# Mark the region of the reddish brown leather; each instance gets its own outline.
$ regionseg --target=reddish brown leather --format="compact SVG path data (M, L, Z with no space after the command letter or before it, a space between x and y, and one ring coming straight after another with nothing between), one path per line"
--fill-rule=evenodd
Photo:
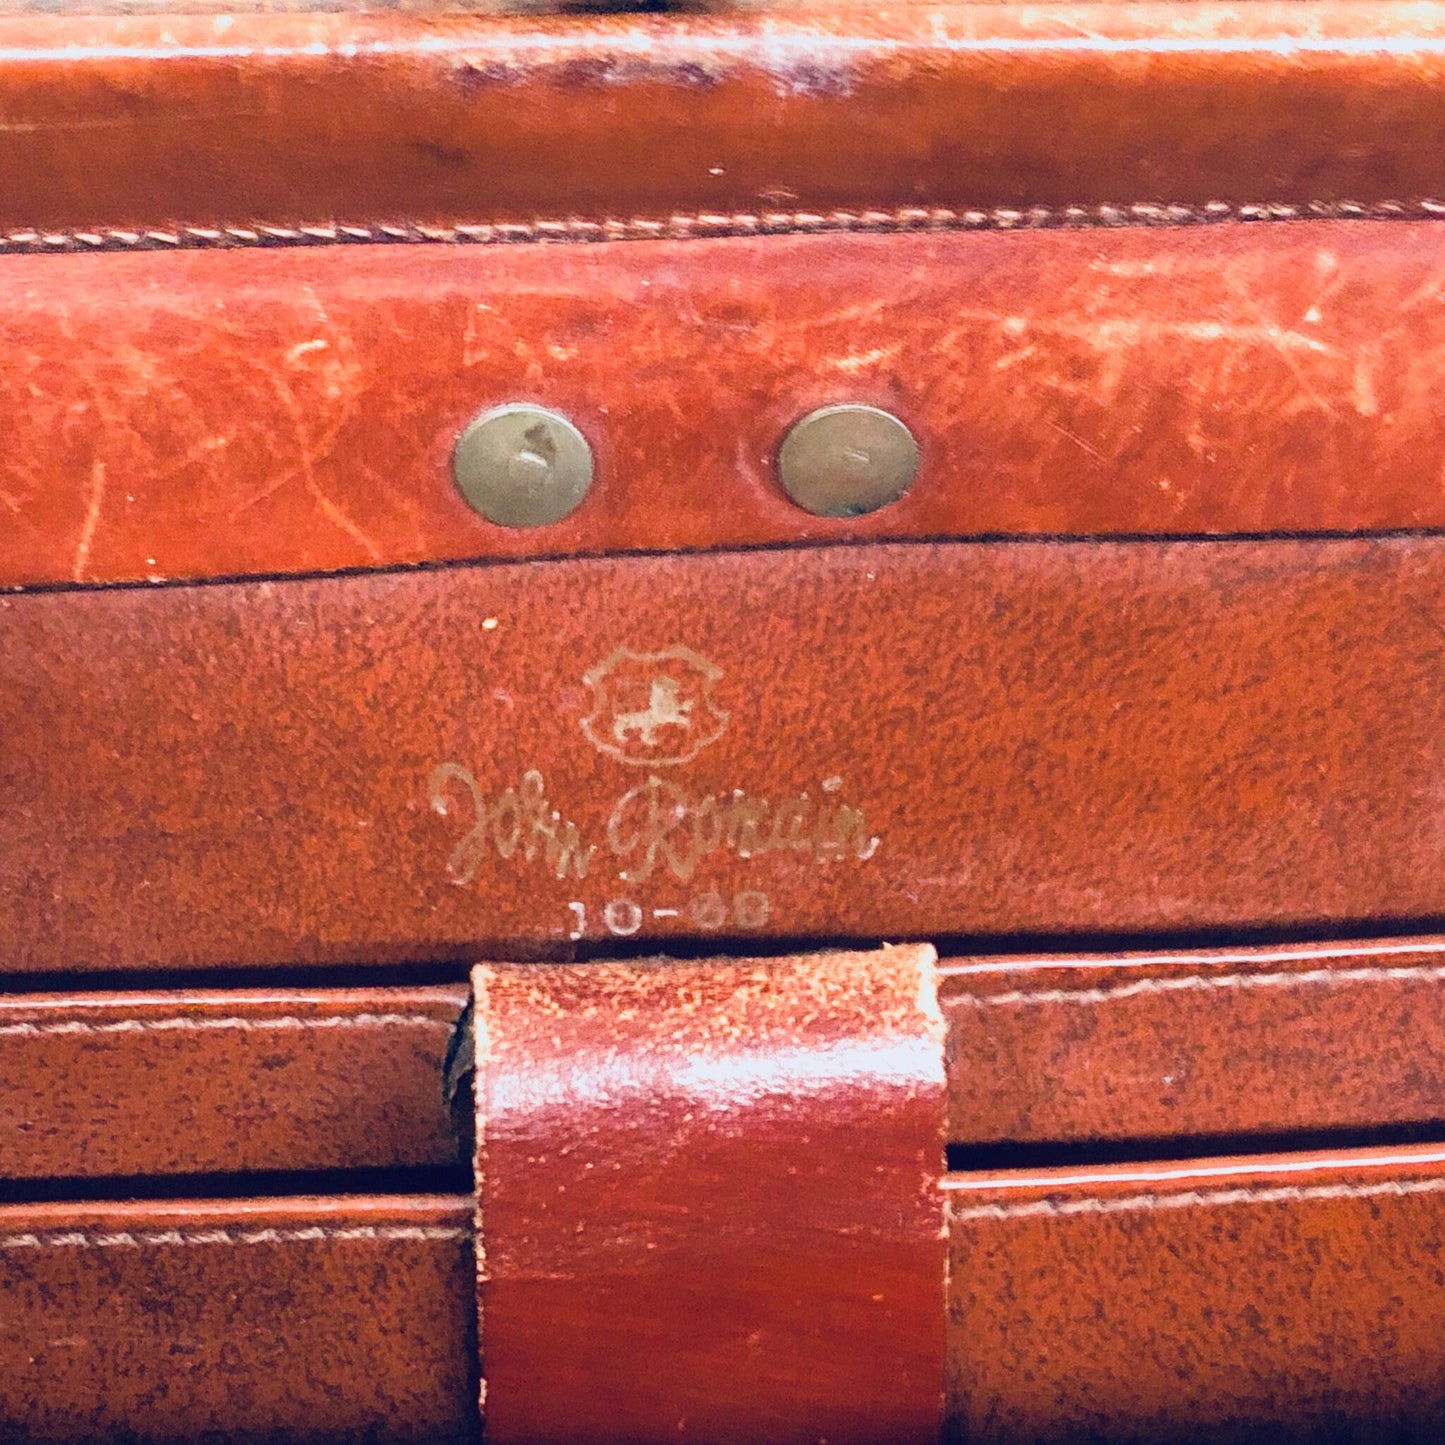
M1445 1155L1417 1149L1393 1155L1326 1154L992 1176L951 1176L950 1387L955 1423L970 1442L1046 1442L1099 1438L1122 1442L1434 1439L1445 1400L1440 1261L1445 1215Z
M442 1091L445 1054L468 995L462 989L434 987L398 989L193 991L158 994L61 994L0 996L0 1175L14 1179L443 1166L458 1162L458 1146Z
M792 542L974 535L1340 531L1445 526L1436 462L1445 445L1435 382L1445 323L1433 301L1441 272L1438 222L1346 222L986 235L778 237L554 249L433 247L5 260L0 326L0 585L318 571L436 560ZM457 434L480 409L522 397L572 416L597 450L598 483L573 517L532 531L491 525L467 507L450 478ZM904 418L922 441L923 469L903 500L867 518L816 519L788 501L776 478L775 452L790 423L816 406L843 400L881 404Z
M910 7L809 16L495 21L462 16L14 17L0 22L0 88L8 100L0 166L6 180L0 228L97 228L314 222L599 220L689 212L808 212L835 208L1087 206L1097 202L1279 202L1407 200L1445 190L1440 18L1430 9L1403 3Z
M940 998L949 1023L950 1139L957 1143L1072 1141L1379 1128L1445 1119L1445 993L1445 945L1433 939L1190 953L1059 956L954 962L944 965Z
M765 960L617 963L552 968L483 966L476 970L480 1299L487 1439L497 1442L813 1442L937 1441L942 1417L944 1239L940 1185L944 1138L943 1035L930 947Z
M906 546L560 563L317 581L0 597L0 930L6 970L416 960L666 937L931 937L969 933L1226 926L1445 915L1438 780L1445 769L1445 704L1437 684L1445 619L1445 541L1418 539L1324 542ZM651 668L622 657L673 647L679 699L697 710L692 761L648 764L678 745L676 725L630 765L601 747L620 726L636 752ZM479 833L464 773L473 779L488 820Z
M63 1441L259 1439L303 1442L465 1440L475 1436L476 1407L470 1200L436 1196L0 1207L0 1432L8 1439Z

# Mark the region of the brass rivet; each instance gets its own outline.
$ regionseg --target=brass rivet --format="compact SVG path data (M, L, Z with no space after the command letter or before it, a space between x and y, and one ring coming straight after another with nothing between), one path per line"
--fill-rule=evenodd
M920 461L919 444L900 419L876 407L853 404L826 406L805 416L791 427L777 456L781 484L795 503L818 516L851 517L874 511L898 499L912 484Z
M589 491L593 478L593 455L585 438L569 420L555 412L529 404L510 404L488 410L472 421L460 435L453 452L452 469L457 486L470 505L488 520L508 527L537 527L557 522L573 512Z

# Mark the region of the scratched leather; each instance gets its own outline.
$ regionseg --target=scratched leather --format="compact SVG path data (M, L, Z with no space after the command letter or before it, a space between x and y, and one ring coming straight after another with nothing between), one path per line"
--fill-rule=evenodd
M1178 202L1402 201L1441 193L1445 166L1439 15L1408 3L901 7L827 15L513 20L428 15L16 16L0 20L0 84L8 107L0 144L3 230L325 222L598 220L704 212L783 212L941 205L980 208Z
M1323 1154L950 1178L950 1394L955 1423L966 1438L983 1442L1223 1442L1291 1441L1425 1442L1436 1439L1443 1407L1439 1277L1445 1205L1445 1155L1419 1148L1390 1154Z
M0 1433L6 1440L391 1442L473 1439L476 1428L474 1308L470 1199L439 1196L354 1197L344 1198L0 1206L0 1286L6 1303L0 1336Z
M1445 526L1436 462L1442 446L1436 385L1445 327L1433 298L1442 278L1437 223L1361 222L983 235L782 237L557 248L390 247L89 258L6 258L0 271L0 347L8 383L0 394L0 584L285 573L440 560L834 540L998 535L1341 531ZM572 518L533 530L495 526L471 511L452 483L449 458L458 433L480 409L524 397L573 417L597 450L598 483ZM789 502L776 479L775 449L790 423L812 408L843 399L891 408L920 436L923 468L905 498L868 518L816 519Z
M137 993L10 994L0 998L0 1172L7 1178L50 1179L447 1166L458 1162L458 1145L442 1095L443 1059L467 995L454 988L430 988Z
M560 562L288 582L19 594L0 602L0 932L7 971L455 959L682 938L906 937L1273 926L1442 916L1440 779L1445 759L1440 688L1445 541L1402 538L1328 541L910 545Z
M942 1416L944 1236L940 1190L944 1134L943 1028L934 996L933 949L917 946L864 954L592 964L578 967L481 966L476 971L480 1310L487 1439L539 1445L564 1441L869 1442L938 1441Z
M1445 1072L1440 1069L1442 946L1437 940L1384 940L1280 948L957 960L945 967L940 995L950 1028L950 1138L957 1143L1089 1141L1373 1130L1391 1126L1429 1126L1445 1112Z

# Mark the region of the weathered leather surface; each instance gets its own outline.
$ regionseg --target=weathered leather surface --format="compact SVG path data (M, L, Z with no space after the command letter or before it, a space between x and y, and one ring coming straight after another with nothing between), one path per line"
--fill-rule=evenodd
M934 1438L947 1318L948 1413L969 1440L1065 1441L1091 1433L1112 1441L1429 1440L1441 1410L1438 1281L1442 1157L1436 1148L951 1175L937 1193L943 1138L958 1143L1371 1126L1432 1116L1437 945L1409 940L1225 953L947 961L937 973L927 947L766 960L638 961L563 967L488 964L477 971L478 1255L487 1430L494 1439L745 1440ZM471 1200L395 1197L0 1207L0 1435L31 1439L467 1439L477 1429ZM374 1004L366 994L187 997L185 1019L219 1024L222 1058L133 1052L175 1038L176 999L8 999L0 1048L76 1043L78 1073L50 1054L40 1066L71 1131L91 1167L140 1149L164 1166L167 1124L179 1150L245 1140L240 1120L204 1114L213 1084L246 1097L259 1063L225 1048L253 1042L267 1018L326 1013L266 1044L279 1079L302 1094L325 1074L335 1019ZM355 1058L384 1113L404 1100L369 1029ZM170 1105L156 1092L190 1059L197 1102ZM430 988L412 1006L451 1014L456 991ZM950 1245L945 1317L939 1211L946 1199ZM58 1025L53 1033L3 1032L19 1022ZM112 1039L133 1051L107 1074Z
M1368 541L902 546L565 562L324 580L0 597L0 931L8 971L462 958L669 938L885 937L1270 925L1445 915L1438 780L1445 765L1440 670L1445 609L1445 541L1406 538Z
M951 1409L963 1437L982 1442L1059 1442L1101 1438L1111 1442L1426 1441L1437 1439L1445 1397L1442 1375L1441 1233L1445 1220L1445 1158L1435 1149L1393 1154L1329 1154L949 1178Z
M1445 191L1439 13L1407 3L942 7L901 6L828 15L500 20L462 16L370 15L11 17L0 21L0 83L8 120L0 139L0 230L39 231L392 222L666 221L673 213L766 213L1097 205L1410 201Z
M143 256L9 257L0 274L0 585L278 574L445 560L871 539L1044 534L1117 535L1381 530L1445 526L1437 462L1445 440L1436 394L1445 323L1434 300L1442 278L1438 222L1319 221L1274 225L976 234L783 236L570 247L365 247ZM459 432L481 409L520 398L556 407L579 424L597 452L597 484L572 518L532 530L491 525L468 508L452 482L449 458ZM875 403L899 414L921 439L923 469L903 500L868 517L819 520L789 502L776 477L776 451L789 425L811 408L839 401Z
M465 989L432 987L329 990L272 989L220 992L13 994L0 997L0 1175L12 1179L64 1179L446 1166L459 1163L459 1147L443 1095L444 1057L467 998Z
M479 1289L487 1439L498 1442L799 1442L937 1442L942 1418L944 1278L943 1175L944 1111L943 1035L930 947L869 953L551 967L483 965L476 970Z
M390 1442L471 1440L477 1431L471 1200L438 1196L0 1206L0 1436L8 1440Z
M1445 180L1441 18L1414 5L911 8L830 18L498 22L394 16L0 20L0 251L1 296L0 586L182 579L558 554L970 536L1438 529L1436 220ZM1417 536L1387 542L869 547L0 600L0 970L400 962L665 940L1269 927L1442 917L1439 670L1445 543ZM790 965L691 964L664 1009L617 1010L621 977L644 996L670 970L489 968L481 1215L491 1424L504 1439L673 1436L736 1439L745 1413L774 1400L773 1435L863 1436L922 1432L936 1414L937 1197L924 1197L942 1082L910 1113L877 1055L876 969L794 964L816 993L740 1041L735 996ZM950 1184L950 1394L955 1423L976 1440L1290 1438L1344 1427L1428 1438L1441 1411L1437 1151L955 1177ZM0 1434L29 1439L466 1439L478 1426L470 1200L349 1198L0 1208ZM957 1141L1064 1140L1374 1126L1437 1117L1433 945L1386 963L1319 957L1018 964L950 984ZM415 1092L438 1065L432 1020L366 1025L324 1022L268 1039L269 1003L231 1001L213 1040L132 999L21 1001L0 1008L0 1172L38 1176L429 1162L445 1123ZM445 456L468 415L522 394L575 413L598 444L603 484L577 519L533 536L493 533L450 492ZM769 459L791 417L825 400L869 400L904 413L926 445L918 489L866 522L817 523L782 502ZM864 1151L888 1154L886 1200Z
M950 960L942 969L941 1000L949 1024L950 1138L955 1143L1133 1140L1372 1130L1404 1125L1435 1125L1445 1114L1445 1073L1441 1070L1445 943L1419 939L1195 952Z

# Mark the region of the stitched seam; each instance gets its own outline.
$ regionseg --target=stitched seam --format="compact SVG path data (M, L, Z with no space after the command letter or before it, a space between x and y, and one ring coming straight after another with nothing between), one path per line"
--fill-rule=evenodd
M1302 1202L1436 1194L1445 1191L1445 1179L1390 1181L1364 1185L1342 1184L1310 1186L1267 1186L1187 1191L1175 1193L1143 1193L1126 1197L1055 1200L1032 1200L1024 1203L950 1207L949 1216L954 1222L1125 1213L1147 1210L1179 1209L1248 1203Z
M978 1008L1035 1003L1102 1003L1147 994L1234 989L1269 988L1297 984L1374 982L1384 980L1434 981L1445 977L1445 966L1421 966L1337 970L1323 969L1267 974L1194 974L1182 977L1150 978L1112 987L1081 988L1073 990L1060 988L985 994L958 993L949 995L945 1007L965 1006Z
M0 1250L59 1248L99 1249L180 1246L231 1246L330 1241L432 1242L470 1240L471 1230L455 1226L373 1226L337 1227L314 1226L294 1228L267 1228L254 1230L184 1229L153 1231L63 1231L24 1233L0 1236Z
M567 243L849 232L954 231L1177 226L1326 219L1445 219L1445 200L1424 198L1407 201L1275 203L1141 203L983 209L930 207L839 209L824 211L697 213L606 220L550 219L511 223L428 225L401 223L224 226L220 227L19 229L0 233L0 254L253 248L369 244L446 244Z
M224 1017L211 1019L180 1016L121 1020L99 1023L75 1020L42 1023L24 1022L0 1025L0 1037L31 1037L49 1035L94 1035L142 1032L196 1032L227 1030L250 1032L267 1031L304 1031L316 1029L426 1025L449 1031L453 1024L427 1015L385 1014L357 1014L344 1016L320 1016L310 1019L291 1016L267 1018Z

